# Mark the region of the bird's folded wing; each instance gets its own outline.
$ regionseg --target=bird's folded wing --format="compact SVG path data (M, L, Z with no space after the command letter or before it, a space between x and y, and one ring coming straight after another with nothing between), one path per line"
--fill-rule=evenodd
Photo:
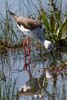
M19 16L17 19L17 23L22 25L26 28L32 30L36 28L41 27L41 22L40 21L27 18L26 18Z

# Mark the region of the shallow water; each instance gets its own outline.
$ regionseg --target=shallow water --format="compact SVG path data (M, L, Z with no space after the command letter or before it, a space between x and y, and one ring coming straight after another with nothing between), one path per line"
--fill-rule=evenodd
M24 65L24 61L22 51L19 56L18 53L13 55L13 54L10 50L9 52L9 56L8 59L9 57L10 73L9 71L8 67L7 66L8 66L6 62L5 62L4 66L6 64L6 67L4 68L5 74L7 78L7 80L6 85L8 83L8 79L9 81L11 76L12 82L13 85L15 79L17 78L16 86L16 90L19 89L17 90L21 90L23 84L29 80L29 75L27 71L20 71L23 69ZM64 97L67 93L67 80L65 79L67 79L65 74L64 73L63 71L64 76L63 74L63 78L60 73L60 75L58 75L56 84L54 86L53 81L54 80L49 79L47 82L47 87L46 88L48 92L47 93L44 89L44 92L42 93L44 93L42 98L43 98L46 100L49 100L49 98L53 99L54 98L57 100L58 100L59 97L61 100L62 96L64 99ZM36 68L33 69L32 65L31 67L33 75L33 77L37 77L37 78L41 76L39 75L41 75L43 71L43 67L46 68L49 64L49 60L46 60L46 61L38 63L37 61L38 65L37 63ZM28 96L30 95L26 96L22 96L18 99L20 100L24 100L25 99L26 100L27 99L31 100L30 99L32 100L33 98L33 96ZM66 56L65 52L62 57L62 60L66 62L67 61L65 57L66 57ZM41 99L41 98L36 98L37 100ZM67 97L65 97L65 100L66 100ZM10 78L9 75L9 73L10 74ZM64 59L65 58L65 61Z
M1 63L0 61L0 66L1 70L3 67L7 80L6 84L8 84L8 82L10 79L11 77L12 83L13 84L15 79L17 78L16 89L17 91L17 89L20 90L22 86L25 82L29 80L29 76L27 72L28 71L20 71L18 70L22 70L24 66L24 62L22 50L20 50L20 55L16 52L15 56L11 51L10 49L8 55L10 56L6 58L8 59L4 60L0 59L0 60L4 61ZM56 100L54 99L59 100L57 99L62 100L60 99L64 100L67 100L67 97L64 96L67 96L67 80L60 76L62 75L59 75L58 77L56 86L53 86L53 84L52 80L49 80L47 85L47 89L49 93L50 93L53 95L50 95L46 93L44 95L45 100ZM28 5L28 1L27 3L28 0L8 0L9 1L8 4L9 7L11 11L15 12L19 15L28 16L28 12L29 13L27 8L25 7L24 2L27 6ZM43 71L43 67L49 66L48 65L49 61L48 60L46 61L38 62L38 61L33 64L33 66L36 65L36 66L37 67L32 69L33 75L35 77L40 77L40 75L41 75ZM0 19L4 17L5 13L5 7L6 9L5 2L3 2L7 0L1 0L0 0L0 14L1 13L4 15L3 16L3 17L1 15L1 14L0 15ZM31 11L32 9L33 18L35 15L36 17L38 13L36 12L35 11L35 7L31 6L33 5L31 4L30 3L31 9L28 9ZM21 97L20 100L27 100L34 99L30 96L24 96L26 97ZM62 5L63 7L63 11L65 10L65 6L66 4L67 6L67 1L65 0L63 0L63 1ZM62 61L67 61L67 55L65 54L63 54L62 59ZM0 83L1 87L3 87L1 91L5 90L7 90L3 88L5 88L5 83L3 82ZM47 2L49 1L43 0L44 3L42 4L45 5L46 10L47 8ZM37 1L35 1L35 3L38 7L37 2ZM34 54L36 55L35 58L34 59L39 57L36 57L38 55ZM51 93L54 93L55 91L56 93L54 94ZM64 4L65 2L65 5L63 5ZM37 70L39 69L40 71ZM18 2L20 1L20 3ZM22 10L23 8L23 12ZM65 75L64 76L65 78ZM3 93L2 94L3 96Z

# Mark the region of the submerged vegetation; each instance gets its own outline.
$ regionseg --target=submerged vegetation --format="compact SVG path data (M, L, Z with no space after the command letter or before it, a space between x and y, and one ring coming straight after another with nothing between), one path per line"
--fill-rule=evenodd
M21 9L21 5L19 0L19 11L20 15L22 10L24 16L24 10L25 8L28 13L26 15L31 18L35 18L36 16L35 11L36 12L38 17L43 23L45 28L43 34L45 38L53 42L55 47L52 53L46 53L46 51L43 46L36 41L30 39L30 44L28 45L29 44L24 45L23 42L25 38L22 34L17 28L14 22L9 13L10 7L9 9L8 0L5 3L6 7L5 14L0 20L0 69L3 73L5 77L5 79L0 75L1 78L0 83L0 100L14 100L16 99L17 87L16 88L17 81L17 77L13 81L12 78L13 73L17 73L17 75L18 77L18 72L20 72L24 70L24 69L28 70L28 72L30 76L37 73L40 74L40 71L43 76L43 72L45 73L48 68L48 71L52 73L53 77L53 80L45 79L45 83L43 82L44 78L41 76L42 77L38 78L38 82L42 81L42 87L40 87L40 92L42 95L41 99L56 100L66 100L67 98L66 96L67 92L66 93L67 89L66 87L67 83L67 47L67 16L66 12L64 13L62 6L62 1L64 0L47 0L49 1L47 5L48 6L48 10L45 9L41 0L37 0L37 5L38 3L39 9L33 0L27 0L28 6L24 1L24 9ZM21 68L25 68L20 70L19 68L15 69L13 69L15 65L19 60L19 63L23 62L23 64L19 65L23 67ZM36 10L34 11L32 8L32 11L30 11L32 3ZM59 2L59 8L58 6L57 2L58 4ZM44 71L41 71L41 67L42 69ZM34 99L34 97L31 98ZM41 98L36 98L39 99ZM47 65L46 63L47 61ZM35 73L34 71L35 69ZM34 76L36 76L35 74ZM15 72L12 72L13 71Z

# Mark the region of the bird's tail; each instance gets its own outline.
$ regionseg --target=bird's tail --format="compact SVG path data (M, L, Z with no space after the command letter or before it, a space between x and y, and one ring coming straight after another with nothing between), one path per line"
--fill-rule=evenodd
M9 12L10 14L14 19L16 21L18 16L14 13L10 11Z
M16 14L10 11L8 12L13 16L17 15Z

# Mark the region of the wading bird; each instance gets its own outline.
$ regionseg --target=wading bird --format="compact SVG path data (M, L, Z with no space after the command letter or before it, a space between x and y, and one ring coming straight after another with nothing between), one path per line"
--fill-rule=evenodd
M22 31L24 35L31 37L32 39L36 39L44 46L48 53L49 52L54 48L54 45L51 41L47 40L44 38L42 32L43 34L43 30L42 23L41 21L28 18L22 17L23 16L18 16L12 12L10 10L9 12L13 17L16 23L17 23L17 27Z

